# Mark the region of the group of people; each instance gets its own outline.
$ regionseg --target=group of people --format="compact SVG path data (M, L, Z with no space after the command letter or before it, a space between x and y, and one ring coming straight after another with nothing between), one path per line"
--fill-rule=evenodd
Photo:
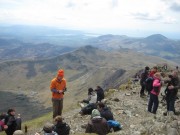
M158 98L161 88L162 84L167 84L165 91L166 95L167 109L165 116L169 110L175 113L175 101L177 97L177 93L180 86L179 82L178 73L175 69L168 77L168 79L164 79L162 73L158 72L158 67L153 67L149 72L150 68L146 66L140 77L140 82L141 88L140 93L140 97L144 98L145 94L145 88L148 92L149 98L148 107L148 111L152 113L156 114L158 108L159 102ZM104 90L98 85L94 91L91 87L88 90L88 98L80 102L84 104L85 102L86 106L82 107L80 113L82 115L91 115L91 118L85 127L86 128L85 133L96 133L100 135L104 135L111 131L109 129L120 130L121 128L120 123L114 120L113 114L110 108L108 108L106 104L101 101L104 99ZM67 123L63 122L62 114L63 106L63 101L64 95L67 89L66 86L66 81L64 77L64 72L61 68L58 72L56 77L52 80L50 85L50 89L52 93L53 117L55 124L47 123L43 126L44 135L69 135L70 127ZM0 115L0 130L5 130L7 135L23 135L23 132L21 130L21 119L15 118L15 109L9 109L6 115ZM147 83L151 81L151 84ZM36 135L40 135L37 132Z
M164 114L165 115L167 115L168 112L172 112L175 114L176 114L175 107L175 101L177 97L178 90L180 87L180 82L178 76L178 72L177 70L173 70L167 77L169 78L165 78L165 74L161 72L158 72L158 68L157 67L153 67L151 71L149 71L150 69L149 67L145 67L144 71L141 73L140 82L141 88L140 93L140 97L144 97L145 96L144 92L145 88L148 92L149 97L150 96L148 104L148 111L152 113L156 114L158 108L159 102L158 97L160 93L162 84L163 85L166 85L165 94L166 98L167 110Z
M17 130L21 130L21 118L19 113L17 117L15 117L15 110L13 109L8 109L7 114L6 113L2 113L0 116L0 131L5 131L7 135L14 135L14 132Z
M81 101L81 103L86 103L87 105L81 109L80 114L82 115L91 114L92 110L97 108L97 103L102 101L104 98L104 91L100 86L96 86L98 87L94 90L91 88L88 89L88 98Z

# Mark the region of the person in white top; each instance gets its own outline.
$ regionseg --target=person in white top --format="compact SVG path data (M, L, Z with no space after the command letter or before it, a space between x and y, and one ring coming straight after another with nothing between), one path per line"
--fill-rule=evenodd
M96 106L97 100L97 95L95 91L91 88L89 88L88 91L88 99L81 101L88 104L86 105L88 106L83 107L81 111L80 112L81 115L90 114L91 114L92 110L97 108L97 104Z

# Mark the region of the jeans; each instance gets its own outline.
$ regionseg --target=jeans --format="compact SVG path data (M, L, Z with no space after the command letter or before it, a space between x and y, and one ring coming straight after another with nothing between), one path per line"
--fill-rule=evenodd
M148 105L148 111L152 113L156 114L156 112L158 108L159 103L158 96L150 93L150 97Z
M145 85L146 84L140 83L141 86L140 95L144 95Z

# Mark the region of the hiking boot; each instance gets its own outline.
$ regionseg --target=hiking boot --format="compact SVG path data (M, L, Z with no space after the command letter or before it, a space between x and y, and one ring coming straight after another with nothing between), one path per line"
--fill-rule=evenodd
M81 128L86 129L87 125L88 124L83 124L85 125L81 125Z
M141 95L140 93L140 97L143 98L146 96L143 92Z
M163 115L166 116L167 116L167 112L164 112Z

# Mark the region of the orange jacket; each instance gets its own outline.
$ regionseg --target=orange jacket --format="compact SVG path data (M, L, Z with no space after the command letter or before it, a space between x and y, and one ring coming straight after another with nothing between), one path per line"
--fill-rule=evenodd
M58 83L57 78L53 78L55 79L52 79L50 86L50 90L55 89L61 92L63 92L63 91L66 87L66 80L63 78L61 82L59 82ZM55 99L60 99L64 97L63 93L58 93L52 92L52 98Z

